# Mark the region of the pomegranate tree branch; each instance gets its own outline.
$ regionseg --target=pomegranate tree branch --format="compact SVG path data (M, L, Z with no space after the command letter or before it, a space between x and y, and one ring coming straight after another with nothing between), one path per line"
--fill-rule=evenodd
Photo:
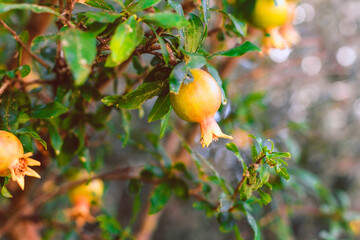
M33 58L37 61L43 66L48 69L52 68L51 67L41 59L37 56L33 54L29 48L20 38L13 29L10 28L4 21L0 19L0 23L13 37L30 55Z

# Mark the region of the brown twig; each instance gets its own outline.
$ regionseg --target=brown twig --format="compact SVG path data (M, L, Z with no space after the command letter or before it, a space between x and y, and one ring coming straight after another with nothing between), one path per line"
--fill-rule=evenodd
M19 37L14 30L9 27L4 21L0 19L0 23L13 37L31 56L33 58L46 68L48 69L52 68L50 66L37 56L33 54L29 48Z
M0 96L5 92L7 88L11 85L12 81L7 79L8 78L4 78L5 82L4 83L0 88Z

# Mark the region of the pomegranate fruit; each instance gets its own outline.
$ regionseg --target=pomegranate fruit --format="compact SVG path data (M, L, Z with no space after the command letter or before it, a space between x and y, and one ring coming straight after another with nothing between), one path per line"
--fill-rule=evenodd
M283 49L288 47L286 40L280 35L279 31L279 27L287 22L288 16L288 5L286 0L277 0L277 4L274 3L274 0L256 0L256 2L253 11L248 19L251 25L262 30L264 32L264 36L262 46L263 46L263 50L267 55L271 48L276 48Z
M96 219L91 215L90 210L91 205L99 205L104 191L104 184L102 180L98 179L94 179L87 183L84 183L73 188L68 192L69 199L73 206L72 208L67 211L67 213L70 219L74 219L76 223L79 227L83 226L86 222L92 222ZM90 175L85 171L81 171L73 177L73 180L78 180L90 177Z
M13 134L6 131L0 130L0 175L2 177L11 175L13 181L16 181L22 190L24 190L25 183L24 179L25 175L34 177L41 178L39 174L27 166L41 166L40 162L30 158L28 158L32 156L32 153L28 153L24 154L23 146L19 139Z
M211 142L220 138L232 139L232 137L223 133L213 117L221 105L221 92L220 88L213 77L205 71L200 69L192 69L190 71L194 78L193 82L186 84L182 83L178 94L171 93L170 98L171 103L176 114L182 119L189 122L196 122L200 124L201 130L201 141L202 147L208 147Z

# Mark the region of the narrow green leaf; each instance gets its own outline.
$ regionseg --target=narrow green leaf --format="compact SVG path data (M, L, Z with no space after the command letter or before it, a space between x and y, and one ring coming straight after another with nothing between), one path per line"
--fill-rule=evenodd
M110 42L111 53L106 62L105 66L112 67L116 66L120 64L129 58L134 50L141 42L143 38L143 29L140 24L136 20L134 15L133 15L123 23L118 26L112 39Z
M43 145L46 150L47 148L47 143L34 131L23 128L19 129L10 131L15 134L25 134L30 135L33 139L37 140Z
M206 67L207 67L209 73L213 76L220 88L222 97L222 104L225 105L227 104L227 100L225 92L223 87L223 83L217 70L217 69L208 63L206 63Z
M184 12L181 4L178 2L172 0L168 0L169 5L181 16L184 16Z
M189 23L184 16L179 15L171 12L160 12L158 13L154 13L148 14L143 16L143 20L149 23L151 23L159 27L166 28L171 28L175 27L178 28L186 27Z
M83 12L78 14L78 17L87 18L86 23L98 22L105 23L111 23L115 21L117 19L123 15L115 12L114 13L106 11L94 12L90 11L88 12Z
M91 33L82 31L78 29L67 29L61 36L61 43L63 47L64 52L66 61L74 77L75 85L80 86L84 84L87 78L91 71L92 64L95 59L96 55L96 41L95 36Z
M153 6L160 2L162 0L134 0L130 5L129 3L128 9L129 11L134 12L143 10Z
M246 53L250 51L261 51L259 47L248 41L246 41L241 45L237 47L225 51L221 51L214 54L208 57L208 59L211 59L216 56L220 55L222 56L237 57L241 56Z
M29 10L35 13L40 13L45 12L53 14L57 16L60 16L60 14L56 12L52 9L48 7L38 5L34 4L22 3L13 3L15 4L9 3L0 3L0 13L3 13L12 10Z
M114 8L104 0L85 0L85 1L84 5L85 4L89 6L101 9L107 10L114 11Z
M27 76L30 72L31 70L29 66L30 65L24 65L9 71L5 71L0 73L0 78L5 75L6 75L11 78L15 78L19 73L22 78Z
M261 232L259 227L254 217L250 214L249 207L246 205L245 207L247 220L249 224L252 228L254 232L254 240L261 240Z
M201 0L203 13L204 15L204 19L206 24L207 24L210 17L209 6L210 2L209 4L209 0Z
M204 32L205 34L205 30L204 25L200 18L197 15L189 13L189 17L188 22L189 20L189 25L183 29L184 35L184 46L185 50L191 53L195 53L198 50L202 43L203 37Z
M35 37L31 44L31 51L34 52L40 51L38 50L44 47L48 47L51 41L55 41L59 39L59 34L52 34L50 35L44 35Z
M62 143L63 145L62 139L59 132L53 124L54 123L49 122L48 125L48 129L51 142L51 144L55 151L55 154L58 155L60 154Z
M156 96L157 95L166 87L167 87L167 82L165 81L157 81L155 82L150 82L141 84L137 89L123 96L119 95L109 96L102 99L102 101L105 105L110 106L114 106L118 108L127 109L135 109L141 106L143 102L147 101L146 100Z
M8 190L5 185L3 187L2 185L1 191L1 195L6 198L12 198L13 196L12 195Z
M159 120L165 115L169 112L171 106L170 101L170 94L168 93L167 95L163 96L159 96L154 104L154 105L152 109L149 114L148 118L148 122L151 122Z
M172 108L170 105L170 108L168 112L162 120L161 118L161 125L160 129L159 138L160 139L164 136L167 128L171 113Z
M287 180L291 179L290 178L290 174L289 176L287 169L284 167L280 167L282 168L278 168L277 171L278 174L283 177Z
M150 198L150 205L149 214L154 214L162 210L170 199L172 192L171 184L168 182L163 182L156 187Z
M45 118L53 118L61 115L67 112L68 110L68 108L58 102L54 102L50 103L41 105L36 105L32 110L32 112L30 116L32 118L36 118L40 119Z
M262 204L265 205L266 205L272 201L272 200L271 196L267 193L260 189L258 189L258 190Z

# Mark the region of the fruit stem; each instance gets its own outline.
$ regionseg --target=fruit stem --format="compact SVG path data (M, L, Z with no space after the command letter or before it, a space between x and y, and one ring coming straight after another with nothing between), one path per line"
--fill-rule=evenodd
M217 141L219 137L220 138L233 139L232 136L227 135L223 133L214 118L214 116L212 116L205 118L201 123L200 121L201 133L201 137L200 144L201 142L203 149L205 146L208 147L212 141Z

